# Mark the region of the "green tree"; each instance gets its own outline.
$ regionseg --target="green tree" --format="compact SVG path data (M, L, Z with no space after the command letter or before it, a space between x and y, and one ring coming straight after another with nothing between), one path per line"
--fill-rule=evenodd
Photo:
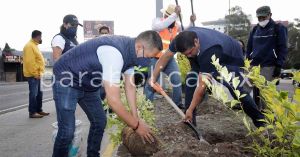
M296 18L294 19L295 21L295 27L299 29L300 29L300 18Z
M300 64L300 26L300 19L295 19L295 21L294 23L290 23L288 27L288 50L289 52L287 56L286 62L284 66L284 68L300 68L296 66L296 65Z
M250 31L251 25L251 23L249 19L249 16L245 14L240 6L235 6L230 9L231 14L225 16L225 19L227 27L225 29L225 33L231 36L236 39L240 39L247 43L248 37Z

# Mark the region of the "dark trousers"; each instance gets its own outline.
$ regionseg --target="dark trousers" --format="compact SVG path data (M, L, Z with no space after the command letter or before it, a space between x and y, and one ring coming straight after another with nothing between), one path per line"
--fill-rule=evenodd
M219 75L214 66L210 63L211 61L211 57L212 55L216 55L217 57L222 59L222 55L223 51L221 47L213 47L201 53L203 53L200 58L198 58L190 59L191 66L192 68L191 73L188 75L186 80L195 81L197 81L198 76L197 73L202 72L211 73L214 78L219 81L217 78ZM260 119L264 119L264 115L259 111L255 102L242 86L239 86L238 89L241 93L242 96L242 94L246 94L246 96L240 99L241 102L243 106L243 108L246 114L251 118L253 122L256 127L259 127L264 125L264 123L259 121ZM195 86L186 86L186 91L185 104L187 108L189 107L193 97L194 92L196 88L196 83ZM235 76L239 77L241 82L243 82L243 78L240 73L240 69L238 66L226 65L227 68L229 72L234 72ZM238 98L235 96L231 82L228 83L224 81L220 82L229 90L232 96L236 99ZM195 111L193 114L193 121L194 125L196 123L195 118ZM220 61L220 62L222 66L222 62ZM223 66L225 65L224 63Z
M42 102L43 92L41 90L41 83L40 79L36 79L33 77L29 77L28 79L27 77L29 88L29 113L32 114L38 112L42 112Z

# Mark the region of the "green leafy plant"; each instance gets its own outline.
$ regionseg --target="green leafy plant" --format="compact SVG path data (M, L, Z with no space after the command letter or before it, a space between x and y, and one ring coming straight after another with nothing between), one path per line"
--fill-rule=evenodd
M251 135L259 138L253 138L252 150L259 156L295 156L300 157L300 103L291 101L288 97L288 92L284 91L277 91L276 86L277 79L271 82L267 81L264 77L260 75L260 67L258 66L251 67L246 65L244 68L247 73L247 77L251 79L253 83L260 91L261 96L262 100L266 103L267 107L264 111L265 118L264 122L266 123L265 127L262 127L256 130L249 130ZM246 60L246 64L250 65L250 61ZM268 133L267 136L261 133Z
M139 117L143 119L154 131L156 131L154 127L155 118L154 113L154 107L152 103L146 99L142 91L137 89L137 103L138 113ZM107 129L111 129L112 130L109 134L110 136L110 140L115 148L117 146L122 142L121 135L121 133L123 129L123 128L127 126L114 112L113 114L109 115L108 118L107 125ZM129 105L126 99L124 89L122 86L121 99L122 101L128 111L130 111L129 109ZM108 108L108 106L107 101L104 101L104 108Z
M184 55L180 53L177 53L177 61L178 63L181 76L182 84L185 84L185 79L187 75L187 74L191 69L191 68L188 58Z
M296 71L298 72L294 72L293 75L293 80L296 81L295 93L293 97L293 101L294 100L299 103L300 103L300 86L299 88L300 80L300 71Z
M240 83L239 77L234 77L234 75L230 72L228 70L225 66L221 66L219 62L219 59L214 56L216 55L213 55L211 59L212 59L212 63L216 68L220 75L217 79L224 81L231 84L230 82L232 82L233 90L235 94L238 99L229 101L228 98L228 96L223 87L223 85L217 84L211 84L209 80L208 82L208 79L205 79L205 81L209 88L211 88L212 92L214 97L223 102L223 104L230 104L230 108L234 107L237 104L241 102L239 100L245 96L245 94L241 95L240 91L237 89Z
M253 84L260 90L262 101L263 99L268 107L264 110L265 119L263 120L266 124L265 127L261 127L258 129L253 129L250 125L249 121L244 116L243 120L245 125L249 131L249 135L253 138L253 142L250 148L258 156L277 156L300 157L300 106L299 102L293 102L288 99L288 93L284 91L277 91L276 86L277 79L271 82L266 81L264 77L260 75L260 67L258 66L250 67L250 61L246 60L244 69L247 74L246 76L252 80ZM221 101L225 104L230 104L230 108L231 107L239 103L239 99L243 97L237 89L237 86L240 82L238 78L232 78L232 74L228 72L227 68L220 65L219 60L214 55L212 58L212 63L220 74L220 79L227 82L231 81L234 88L234 92L238 98L238 100L229 100L226 92L222 89L221 85L213 84L204 77L204 81L212 91L212 96Z

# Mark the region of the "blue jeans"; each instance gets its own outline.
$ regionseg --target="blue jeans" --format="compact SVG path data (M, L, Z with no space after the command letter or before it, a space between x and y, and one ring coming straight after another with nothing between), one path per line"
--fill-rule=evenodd
M181 78L179 74L180 74L178 66L174 58L170 59L164 70L162 71L169 76L169 79L173 89L172 95L172 99L174 102L174 103L178 105L181 104L182 87L181 84ZM146 99L153 101L155 92L153 88L149 85L148 80L145 86L144 93L146 95ZM153 58L152 57L151 62L148 71L148 76L150 77L152 74L152 70L153 70L155 65L158 60L159 59ZM160 78L160 77L161 76L157 77Z
M42 92L40 87L41 83L40 79L35 79L34 77L30 77L26 79L28 79L29 89L29 113L32 114L38 112L42 112L42 102L43 92Z
M104 131L106 124L106 118L100 97L100 90L93 92L87 92L75 89L76 88L66 87L62 86L57 80L53 86L53 95L55 103L57 115L58 127L58 131L56 139L54 145L53 153L53 157L68 157L68 148L71 143L74 136L75 128L75 113L77 102L83 110L87 116L90 122L90 126L87 144L87 157L100 157L99 151Z

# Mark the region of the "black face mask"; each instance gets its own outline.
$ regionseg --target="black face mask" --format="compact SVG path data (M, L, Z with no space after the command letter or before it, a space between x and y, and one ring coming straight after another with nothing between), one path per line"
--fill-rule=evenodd
M77 27L71 27L67 29L66 30L64 34L64 36L65 34L67 38L72 39L76 37L77 31Z
M171 29L175 27L175 22L172 23L172 24L167 27L170 28L171 28Z
M39 44L42 44L42 40L39 40Z

